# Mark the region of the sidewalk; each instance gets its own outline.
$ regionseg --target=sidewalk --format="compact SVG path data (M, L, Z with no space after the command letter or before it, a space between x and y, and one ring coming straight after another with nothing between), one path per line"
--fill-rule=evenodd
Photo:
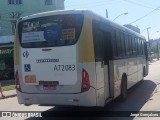
M134 119L132 120L160 120L160 115L159 117L160 113L159 110L160 112L160 103L159 105L160 98L159 100L160 96L160 85L158 85L154 92L153 92L151 97L150 98L146 103L147 104L143 104L145 105L141 108L140 112L141 110L142 112L145 111L149 111L149 114L154 114L159 116L156 117L152 117L154 116L148 117L134 117Z
M157 85L156 89L155 90L152 94L150 98L146 103L141 109L141 111L159 111L160 109L160 103L159 105L160 98L159 100L160 96L160 85Z
M15 97L16 95L16 90L14 89L15 90L3 91L2 90L2 95L0 91L0 100L3 99L11 97ZM13 79L9 80L1 80L0 82L1 86L10 85L15 85L15 80ZM2 96L3 93L4 96Z
M5 99L11 97L15 97L16 95L16 90L11 90L7 91L3 91L3 93L4 97L3 98L0 92L0 100L3 99Z

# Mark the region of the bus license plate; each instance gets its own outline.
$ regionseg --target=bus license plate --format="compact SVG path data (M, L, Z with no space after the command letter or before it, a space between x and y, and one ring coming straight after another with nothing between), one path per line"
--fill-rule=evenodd
M43 85L43 89L46 90L56 90L57 85L55 84L49 84L47 85Z
M43 89L46 90L56 90L57 85L58 87L59 82L57 81L40 81L39 84L42 85L43 85Z

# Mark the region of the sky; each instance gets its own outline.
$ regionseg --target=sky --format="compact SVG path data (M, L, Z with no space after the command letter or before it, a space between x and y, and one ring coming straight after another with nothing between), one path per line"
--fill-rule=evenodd
M65 9L87 9L92 11L104 17L106 17L106 8L108 12L108 19L113 20L117 23L121 25L128 24L132 24L130 25L136 26L140 29L142 33L141 34L147 38L145 39L148 39L147 30L148 27L152 27L149 29L149 38L151 39L155 39L160 38L160 0L65 0ZM129 13L126 15L120 15L124 13ZM116 19L114 19L118 16L120 16Z

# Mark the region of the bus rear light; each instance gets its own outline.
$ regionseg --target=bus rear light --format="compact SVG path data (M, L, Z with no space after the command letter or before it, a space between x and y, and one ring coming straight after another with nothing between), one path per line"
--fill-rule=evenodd
M18 70L17 70L15 75L15 79L16 89L20 91L21 91L19 78Z
M86 70L83 69L82 72L82 81L81 92L84 92L89 90L90 88L90 83L89 76Z

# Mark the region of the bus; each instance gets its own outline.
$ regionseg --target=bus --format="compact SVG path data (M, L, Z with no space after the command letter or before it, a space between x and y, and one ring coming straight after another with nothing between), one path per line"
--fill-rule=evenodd
M97 106L102 107L119 96L123 100L125 100L127 96L127 90L140 81L148 74L148 60L145 37L123 26L117 24L92 12L88 10L61 10L59 11L51 11L35 14L21 18L17 22L14 46L14 62L16 89L19 104L30 105L36 104L43 105L52 105L57 106L61 105L76 106L84 106L88 107Z

